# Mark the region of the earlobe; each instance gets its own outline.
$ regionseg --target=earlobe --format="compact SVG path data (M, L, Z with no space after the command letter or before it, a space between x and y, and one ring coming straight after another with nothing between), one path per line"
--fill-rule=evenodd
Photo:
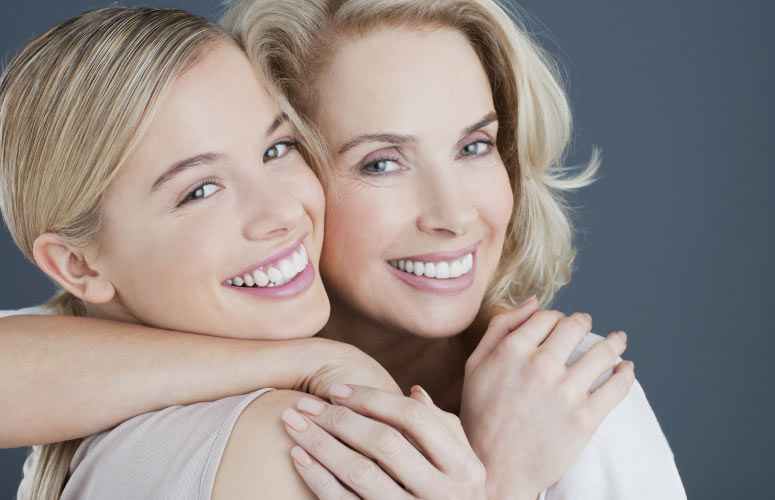
M56 282L64 289L87 303L101 304L112 300L115 294L115 289L112 283L101 273L87 262L84 250L71 246L57 233L44 233L37 238L33 246L33 254L38 267Z

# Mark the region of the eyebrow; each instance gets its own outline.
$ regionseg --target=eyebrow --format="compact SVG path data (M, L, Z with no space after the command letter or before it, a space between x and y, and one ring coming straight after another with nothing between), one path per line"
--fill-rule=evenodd
M336 155L341 155L359 145L370 142L382 142L397 145L416 141L415 136L387 133L381 134L364 134L357 136L339 148ZM498 120L496 112L492 111L475 123L462 131L462 135L467 135Z
M495 111L491 111L491 112L484 116L483 118L472 125L466 128L462 132L463 136L467 135L471 133L492 123L497 121L497 114Z
M178 162L173 165L155 181L150 191L152 193L159 189L163 184L180 173L188 169L206 164L210 164L223 158L224 154L214 153L205 153L191 157Z
M223 158L224 154L214 153L204 153L178 162L173 165L155 181L151 188L151 193L156 191L166 182L180 173L191 168L215 162ZM288 118L287 113L281 112L274 119L266 130L265 135L269 136L277 130Z

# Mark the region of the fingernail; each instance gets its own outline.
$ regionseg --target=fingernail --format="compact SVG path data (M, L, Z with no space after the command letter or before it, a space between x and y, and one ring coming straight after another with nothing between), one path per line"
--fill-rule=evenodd
M634 369L635 368L635 364L634 361L629 360L627 361L631 367L632 368Z
M312 460L308 453L305 450L298 446L295 446L290 452L292 457L297 464L302 467L306 468L312 465Z
M416 392L420 392L424 397L428 399L429 402L433 403L433 401L429 394L420 386L419 385L415 385L410 388L412 393Z
M345 385L336 384L330 388L330 395L335 398L340 399L345 399L352 395L353 391L351 388Z
M325 405L319 401L311 398L303 397L298 400L297 405L297 409L309 414L317 416L321 414L325 410Z
M536 294L532 295L522 302L518 307L522 307L526 305L532 301L537 299Z
M618 334L625 342L627 342L627 336L626 332L622 331L618 331L614 333Z
M298 413L294 409L289 408L284 410L281 417L284 422L290 427L296 431L299 432L306 430L308 425L305 419Z

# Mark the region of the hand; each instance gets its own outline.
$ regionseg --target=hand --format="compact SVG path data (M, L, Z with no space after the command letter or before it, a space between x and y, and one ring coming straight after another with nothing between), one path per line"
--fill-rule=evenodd
M303 392L307 392L322 398L327 398L333 385L340 384L357 383L391 392L398 395L402 394L401 389L386 370L375 360L359 349L349 344L321 338L301 340L304 342L315 341L314 345L321 347L313 352L314 357L308 363L312 363L318 360L324 360L321 366L312 373L306 376L302 384L295 388ZM303 352L310 352L308 344Z
M576 313L567 317L556 311L537 311L537 301L532 297L515 310L494 317L481 341L466 363L461 409L461 420L471 443L487 469L488 488L491 498L534 498L542 491L553 484L570 468L608 412L626 396L634 380L634 364L624 361L617 365L612 376L592 393L589 387L612 366L626 347L626 334L617 331L592 347L572 366L565 365L570 355L590 330L592 325L590 315Z
M400 396L373 388L352 385L333 387L335 405L304 397L296 405L300 412L288 408L283 414L287 432L300 445L291 451L297 471L314 494L323 499L392 499L436 498L473 500L486 498L484 467L468 444L458 417L438 409L422 390L415 386L410 397Z

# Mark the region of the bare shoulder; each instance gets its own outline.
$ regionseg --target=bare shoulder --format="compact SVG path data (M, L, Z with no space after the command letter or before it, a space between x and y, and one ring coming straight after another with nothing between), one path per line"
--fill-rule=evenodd
M237 420L223 454L216 477L212 496L213 500L227 499L292 498L297 499L316 498L309 490L295 470L290 455L290 449L295 445L286 432L280 415L286 408L294 407L301 396L310 396L300 392L288 390L277 390L266 393L249 404Z

